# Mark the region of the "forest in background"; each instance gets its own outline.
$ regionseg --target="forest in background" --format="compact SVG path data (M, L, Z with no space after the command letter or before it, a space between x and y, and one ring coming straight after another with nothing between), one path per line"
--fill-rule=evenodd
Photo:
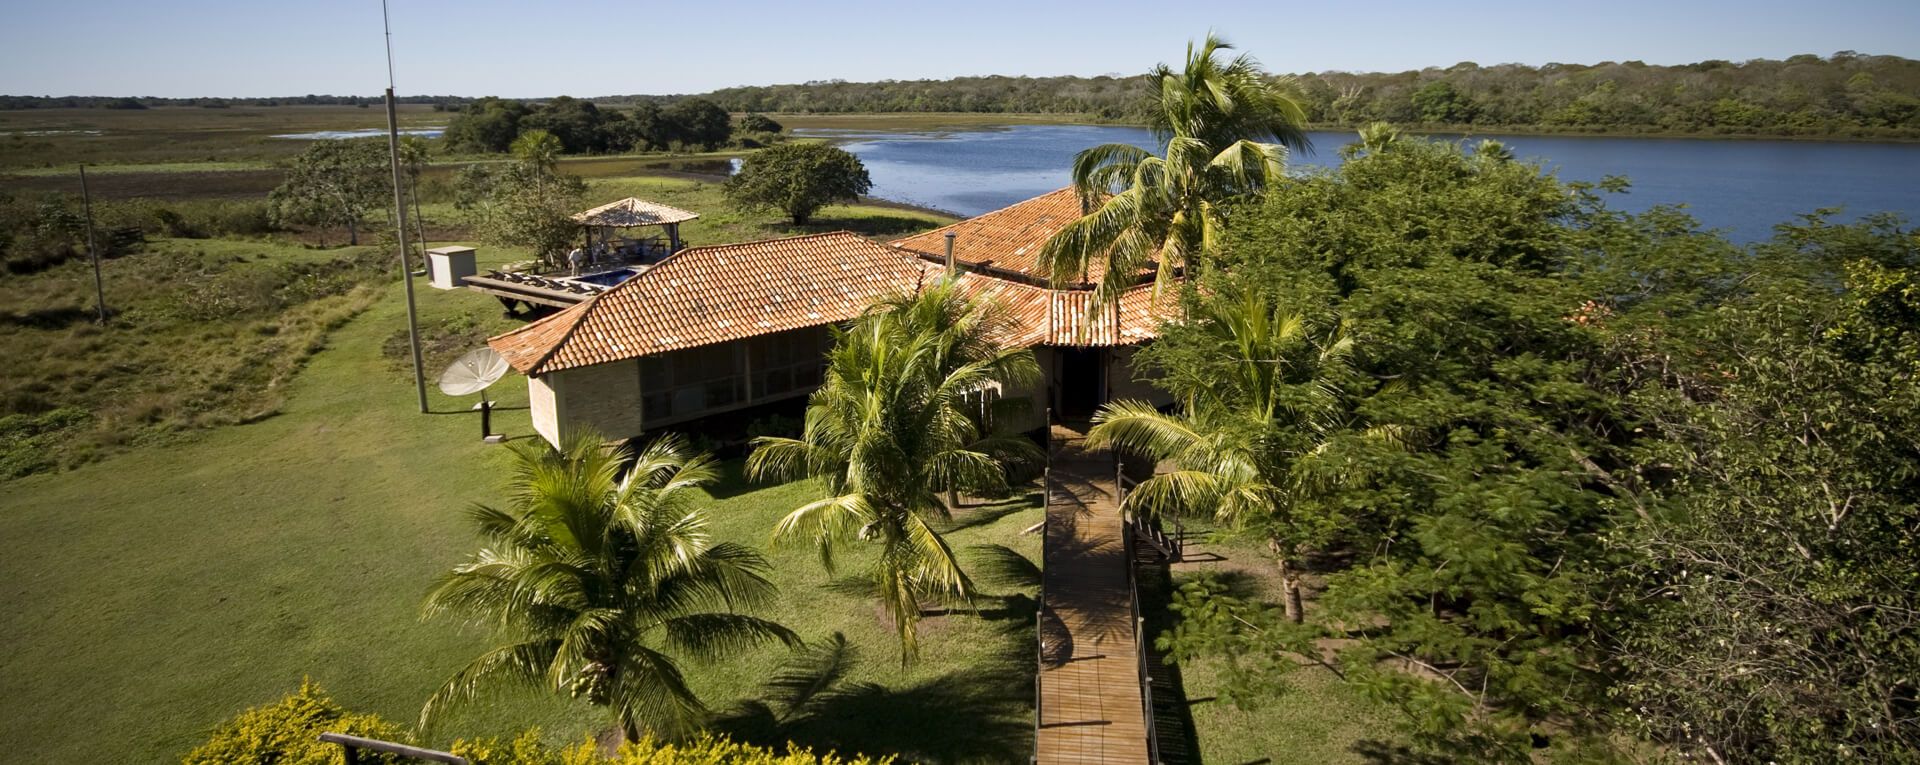
M1671 67L1637 61L1544 65L1463 63L1395 73L1326 72L1292 75L1311 125L1343 128L1381 120L1416 130L1446 130L1920 139L1920 60L1843 51L1824 57L1807 53L1782 60L1707 61ZM1143 120L1140 76L1036 77L982 76L935 80L829 81L727 88L696 95L615 95L580 99L604 106L667 106L697 97L735 113L983 113L1080 115L1105 122L1134 123ZM342 104L365 106L380 103L377 97L316 95L268 98L45 97L0 95L0 109L206 107ZM454 96L403 96L399 102L429 104L444 112L491 100ZM532 105L552 99L515 99Z
M1381 120L1416 129L1472 128L1561 132L1661 133L1882 138L1920 138L1920 60L1842 52L1830 56L1798 55L1784 60L1710 61L1674 66L1649 65L1638 61L1543 65L1459 63L1449 67L1390 73L1327 72L1294 76L1310 123L1320 126L1353 126ZM825 82L721 89L703 96L734 112L979 112L1084 114L1115 122L1139 122L1144 105L1140 77L969 77L938 81Z

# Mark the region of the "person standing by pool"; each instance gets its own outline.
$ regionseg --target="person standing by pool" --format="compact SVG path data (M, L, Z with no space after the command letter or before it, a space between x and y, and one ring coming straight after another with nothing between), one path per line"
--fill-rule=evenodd
M578 276L581 274L585 259L585 251L579 247L575 247L568 254L567 258L570 271L572 276Z

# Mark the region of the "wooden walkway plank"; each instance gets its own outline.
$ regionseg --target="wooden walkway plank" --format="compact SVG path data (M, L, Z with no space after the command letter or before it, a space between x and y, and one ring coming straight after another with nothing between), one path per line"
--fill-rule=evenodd
M1148 765L1150 757L1139 668L1125 525L1119 511L1110 459L1082 450L1078 433L1067 431L1052 456L1050 496L1044 554L1044 607L1041 632L1043 662L1038 685L1039 725L1035 759L1042 765Z

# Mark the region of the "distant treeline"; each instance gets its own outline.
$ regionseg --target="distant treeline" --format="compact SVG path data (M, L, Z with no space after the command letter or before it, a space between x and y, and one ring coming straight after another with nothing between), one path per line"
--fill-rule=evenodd
M752 149L776 140L783 126L763 116L749 113L736 126L726 109L704 98L679 98L664 107L652 100L640 100L627 109L604 108L591 101L562 96L539 103L489 97L470 102L449 120L443 138L453 151L505 152L523 132L542 129L558 139L565 154L623 153L633 151L687 150L710 151L731 143Z
M154 107L187 107L224 108L237 106L340 105L368 107L384 103L384 96L309 95L302 96L257 98L228 98L208 97L186 98L81 96L26 96L0 95L0 110L72 108L142 109ZM438 110L448 110L476 100L468 96L397 96L397 102L403 104L433 104Z
M1391 73L1328 72L1295 76L1311 123L1326 126L1351 126L1380 120L1417 128L1500 128L1557 131L1880 137L1920 137L1920 60L1842 52L1827 57L1800 55L1783 60L1709 61L1677 66L1654 66L1637 61L1531 66L1512 64L1485 66L1466 61L1450 67ZM1116 121L1140 121L1146 93L1140 77L967 77L936 81L827 82L727 88L703 96L734 112L844 113L909 112L1072 113Z
M1649 65L1638 61L1542 65L1458 63L1450 67L1391 73L1327 72L1295 76L1311 124L1347 127L1381 120L1416 129L1503 129L1539 131L1920 138L1920 60L1842 51L1825 58L1805 53L1784 60L1710 61L1674 66ZM1147 94L1142 77L986 77L857 83L837 81L727 88L696 96L631 95L545 101L632 108L643 123L688 101L709 101L728 112L841 113L938 112L1075 114L1113 122L1141 122ZM197 99L0 96L0 109L51 108L144 108L155 106L373 105L379 97L309 95L283 98ZM604 151L620 144L709 143L707 136L676 136L670 127L649 131L633 126L585 141ZM449 96L405 96L400 103L434 105L437 110L472 113L477 103L524 103L533 112L542 99L517 102Z

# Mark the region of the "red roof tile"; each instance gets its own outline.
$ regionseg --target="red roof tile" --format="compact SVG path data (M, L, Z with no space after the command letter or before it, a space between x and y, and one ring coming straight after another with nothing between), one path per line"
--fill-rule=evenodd
M830 233L685 250L598 296L490 341L490 345L522 373L538 374L847 320L864 311L877 298L918 284L928 267L906 252L845 232Z
M881 298L939 277L942 267L900 247L924 251L925 241L944 243L941 229L887 245L842 232L687 249L617 286L568 309L491 339L489 344L520 372L533 375L850 320ZM982 253L999 252L1031 269L1038 267L1037 250L1067 214L1077 215L1078 203L1068 189L949 227L966 227L955 248L984 258L986 269L965 272L960 283L970 294L998 302L1011 312L1018 330L1005 341L1022 345L1104 346L1134 344L1153 338L1173 299L1170 294L1155 302L1150 283L1126 290L1116 303L1092 312L1092 290L1055 290L995 273L1004 263Z
M1006 272L1045 282L1050 278L1049 268L1040 258L1045 243L1065 225L1083 215L1080 199L1073 188L1064 188L934 230L897 240L893 244L939 260L945 258L945 233L955 233L955 261L966 266ZM1088 266L1087 280L1098 283L1105 268L1104 259L1097 259Z

